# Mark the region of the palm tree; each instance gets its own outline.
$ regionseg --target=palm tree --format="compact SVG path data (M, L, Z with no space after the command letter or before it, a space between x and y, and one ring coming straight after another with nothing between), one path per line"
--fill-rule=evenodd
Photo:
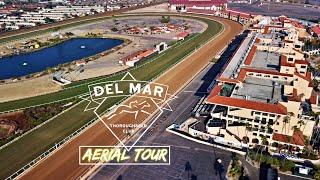
M246 137L247 136L247 132L252 130L252 125L247 122L245 124Z
M263 146L264 145L268 145L268 141L266 137L267 136L262 136L261 138Z
M285 130L285 132L287 135L286 126L288 123L290 124L291 117L295 116L294 115L294 113L292 112L288 112L286 116L284 117L283 118L283 123L282 132L284 128Z
M282 131L281 131L283 134L283 130L285 129L286 124L290 121L290 117L287 115L283 117L283 122Z
M296 123L299 125L299 130L304 124L305 126L305 122L301 119Z

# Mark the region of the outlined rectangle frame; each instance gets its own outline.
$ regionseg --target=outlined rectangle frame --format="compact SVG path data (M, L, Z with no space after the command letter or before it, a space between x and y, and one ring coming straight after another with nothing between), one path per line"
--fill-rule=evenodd
M79 158L79 165L98 165L96 164L103 165L170 165L171 163L171 150L170 146L135 146L132 148L158 148L156 147L163 148L168 148L169 151L168 156L168 162L166 163L103 163L99 162L93 163L82 163L81 160L81 149L82 147L87 148L121 148L125 148L121 146L79 146L79 152L78 150Z

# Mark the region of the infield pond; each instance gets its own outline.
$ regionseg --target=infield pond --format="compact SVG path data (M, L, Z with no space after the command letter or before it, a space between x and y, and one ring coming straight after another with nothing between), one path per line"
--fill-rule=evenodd
M0 58L0 80L19 77L27 75L45 70L50 67L52 67L77 60L94 55L113 48L123 43L123 40L103 38L75 38L63 42L53 46L36 51L24 54L7 57Z

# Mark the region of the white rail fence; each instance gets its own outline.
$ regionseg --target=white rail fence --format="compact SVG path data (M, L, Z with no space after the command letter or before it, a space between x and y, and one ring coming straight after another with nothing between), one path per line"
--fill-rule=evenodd
M49 149L27 164L5 179L7 180L11 180L16 179L21 175L27 171L29 169L37 165L37 163L53 154L53 153L64 145L71 141L74 138L78 136L83 132L98 122L99 122L97 117L88 122L77 130L57 143ZM149 81L152 81L158 78L168 71L167 70L172 68L178 64L182 62L182 60L183 60L194 53L200 48L206 44L210 41L214 39L224 31L224 25L219 32L215 35L208 39L203 43L197 46L195 46L195 49L191 51L177 61L173 64L169 66L164 70ZM95 82L100 82L116 75L123 74L127 72L125 71L118 73L113 73L112 75L102 79L100 79L79 85L70 87L65 89L69 89L88 84L91 84ZM174 45L170 47L172 48L176 48L188 42L199 35L201 34L198 34L194 36L181 43L182 42L178 42ZM156 60L161 57L164 53L163 54L157 57L152 60L142 64L139 66L137 66L130 70L136 69L144 66ZM114 105L118 105L125 101L128 98L123 98ZM110 108L100 114L101 115L105 114L111 110ZM54 119L53 117L50 121ZM26 109L24 108L19 108L22 109ZM81 103L82 101L78 102ZM81 95L76 95L79 96ZM44 103L47 104L49 103Z

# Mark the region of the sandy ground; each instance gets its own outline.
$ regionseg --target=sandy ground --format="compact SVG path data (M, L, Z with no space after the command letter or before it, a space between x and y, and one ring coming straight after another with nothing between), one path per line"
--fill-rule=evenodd
M98 123L93 126L46 159L39 164L24 175L21 179L64 179L76 179L86 171L90 166L83 166L79 165L79 158L78 149L80 145L113 145L117 143L117 141L111 133L104 127L102 123ZM174 94L188 82L189 82L192 77L203 69L211 60L215 55L221 51L223 47L229 43L233 39L235 35L239 34L242 28L238 23L229 20L213 17L209 17L223 23L225 27L225 31L214 40L202 47L198 51L187 58L177 66L176 66L156 80L157 83L165 84L170 87L169 93ZM116 123L128 123L126 118L120 116L119 119L112 119Z
M113 35L109 34L108 37L120 37L131 40L133 42L132 43L124 47L118 51L90 62L84 66L84 72L78 75L74 75L75 72L71 73L71 76L76 78L71 80L79 80L91 78L110 74L129 68L128 66L124 66L119 64L119 60L123 59L125 57L138 51L138 50L142 50L148 48L153 48L154 44L159 43L167 40L160 38L145 38L133 36L125 35Z
M0 102L3 102L17 99L30 97L43 94L57 91L62 89L60 85L57 84L52 82L50 76L46 75L41 77L33 79L17 82L19 83L13 83L2 85L0 85Z
M80 35L86 34L88 31L93 32L93 31L100 32L106 32L106 36L112 38L122 38L131 40L133 42L118 51L116 51L89 63L84 66L84 72L80 73L76 71L69 73L66 77L72 81L82 80L95 77L107 75L129 68L128 66L123 66L119 64L119 60L137 51L149 48L153 48L155 44L162 42L169 42L177 33L160 34L149 36L146 35L142 36L111 33L107 30L112 28L113 24L112 20L106 20L99 23L80 26L80 27L65 29L60 33L71 32ZM40 78L35 78L14 83L0 85L0 102L15 100L35 96L42 94L54 92L63 88L52 82L49 74ZM190 28L195 32L203 32L208 26L204 23L196 20L193 24L191 20L185 19L190 24ZM128 23L132 24L142 22L140 18L130 17L134 19L130 22L130 18L119 18L119 22ZM154 23L158 19L151 17L146 22ZM50 34L37 37L40 38L44 38L50 36ZM181 18L175 18L175 21L181 21Z
M167 12L169 11L168 4L169 3L162 3L164 4L155 5L157 6L152 6L144 8L142 8L130 11L127 13L133 13L148 12Z

